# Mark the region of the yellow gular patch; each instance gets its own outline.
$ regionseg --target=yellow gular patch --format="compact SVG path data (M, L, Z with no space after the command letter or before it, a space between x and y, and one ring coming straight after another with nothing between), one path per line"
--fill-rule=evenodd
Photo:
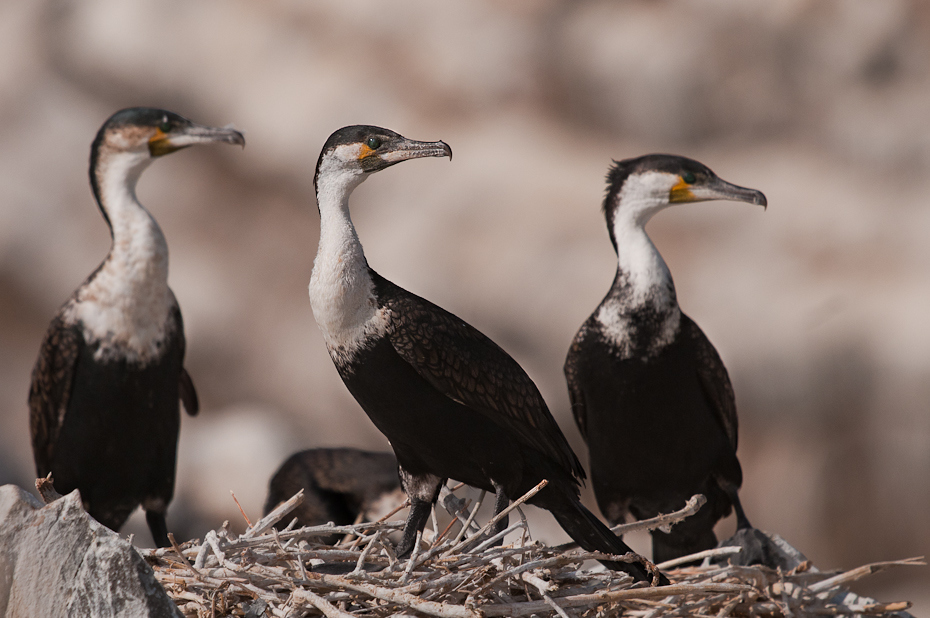
M167 134L163 132L160 128L157 128L155 133L149 140L150 143L158 141L166 138Z
M691 186L679 177L679 181L670 189L669 200L672 203L690 202L695 200L695 197L691 190Z
M168 135L160 129L156 129L155 134L148 140L150 152L152 156L161 156L175 151L177 148L170 143Z
M363 144L360 148L358 158L360 160L372 155L375 151L366 145L368 144Z

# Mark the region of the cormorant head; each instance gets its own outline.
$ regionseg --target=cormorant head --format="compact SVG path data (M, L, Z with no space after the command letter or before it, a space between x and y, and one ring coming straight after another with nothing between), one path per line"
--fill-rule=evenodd
M355 187L370 174L406 160L424 157L452 157L452 150L445 142L422 142L408 139L390 130L373 126L355 125L342 128L333 133L324 144L316 168L314 179L314 186L319 196L321 179L350 189Z
M142 171L156 158L192 145L215 142L244 145L245 141L242 133L230 128L214 128L197 124L173 112L156 108L136 107L121 110L113 114L99 130L92 144L90 160L90 179L95 196L101 201L101 184L108 178L116 183L134 185Z
M92 146L92 151L106 151L110 153L136 153L155 158L197 144L216 142L244 145L245 141L242 133L230 128L216 128L199 125L175 113L165 110L153 108L138 107L120 110L112 115L99 130Z
M672 204L713 200L726 200L746 202L767 207L767 200L761 192L731 184L721 179L712 171L700 162L681 156L661 154L652 154L636 158L616 161L607 174L608 191L604 203L604 210L613 241L615 221L620 214L637 225L645 225L654 214Z

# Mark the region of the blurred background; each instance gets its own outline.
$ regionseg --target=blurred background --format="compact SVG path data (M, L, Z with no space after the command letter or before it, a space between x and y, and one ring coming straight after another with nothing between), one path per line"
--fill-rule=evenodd
M930 524L930 4L918 0L626 1L527 0L507 2L233 0L40 0L0 4L0 482L33 487L26 404L30 374L45 328L57 309L106 255L110 238L87 185L87 159L93 135L112 111L132 105L161 106L208 125L235 124L248 137L246 150L221 147L191 149L156 162L139 182L138 196L163 227L171 252L170 282L183 310L188 344L187 366L201 395L201 416L183 419L176 497L169 511L169 526L181 538L196 537L227 519L242 526L230 489L253 519L259 515L270 473L294 450L316 446L389 447L339 381L313 319L306 291L319 233L312 178L319 149L332 131L347 124L377 124L415 139L448 141L456 159L411 162L369 180L353 194L352 213L371 265L384 276L454 312L503 345L533 377L583 462L587 453L570 416L562 366L571 337L607 291L617 266L600 210L610 160L665 150L701 160L726 180L766 192L769 210L733 203L705 203L670 209L655 217L648 230L674 275L681 306L706 332L728 366L738 400L744 505L756 526L782 535L824 570L929 553ZM927 568L877 575L855 587L856 592L930 608ZM534 532L546 541L564 540L552 519L542 515ZM152 542L138 513L126 528L141 546ZM717 534L728 537L735 524L724 521ZM648 538L633 538L633 546L647 552Z

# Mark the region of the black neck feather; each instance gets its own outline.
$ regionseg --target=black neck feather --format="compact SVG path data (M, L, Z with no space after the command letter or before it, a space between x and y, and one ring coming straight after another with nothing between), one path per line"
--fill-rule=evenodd
M98 176L98 168L99 162L100 148L103 143L106 125L98 131L98 132L92 144L90 156L89 171L90 183L95 200L102 215L110 231L112 239L113 233L112 224L102 202Z

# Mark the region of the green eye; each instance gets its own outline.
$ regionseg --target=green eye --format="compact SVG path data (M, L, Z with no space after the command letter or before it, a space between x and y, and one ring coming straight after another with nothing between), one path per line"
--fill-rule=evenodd
M696 179L695 175L691 172L687 172L681 176L682 180L687 184L693 184L696 180Z
M381 146L382 142L380 138L376 137L369 137L366 143L370 149L375 150Z
M161 123L158 127L159 130L164 133L168 133L171 129L173 127L166 117Z

